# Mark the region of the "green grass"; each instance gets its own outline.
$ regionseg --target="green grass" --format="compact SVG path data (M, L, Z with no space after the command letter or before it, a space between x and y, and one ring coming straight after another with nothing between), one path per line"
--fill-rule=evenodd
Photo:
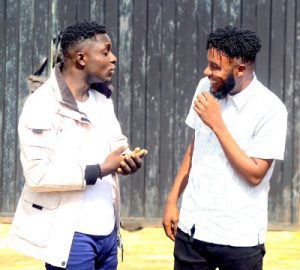
M173 242L164 236L163 228L147 228L136 232L132 232L122 231L123 240L125 248L124 261L119 263L118 270L171 270L173 266ZM268 231L266 245L267 253L264 262L264 270L300 270L300 232L288 232ZM43 269L44 263L24 256L5 246L5 238L9 229L9 224L0 224L0 270L38 270Z

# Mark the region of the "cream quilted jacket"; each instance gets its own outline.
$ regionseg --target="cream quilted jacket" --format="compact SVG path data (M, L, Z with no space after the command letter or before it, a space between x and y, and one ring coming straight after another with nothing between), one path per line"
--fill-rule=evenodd
M90 129L90 124L85 115L79 112L75 101L71 93L62 82L63 78L57 65L52 72L50 78L34 93L26 101L19 122L19 133L21 152L21 159L25 180L25 184L17 208L8 241L10 246L21 252L59 267L66 267L77 219L79 214L83 199L86 182L84 178L86 165L81 162L78 153L78 148L85 135ZM114 113L112 100L95 90L93 90L97 101L105 102L114 120L115 129L111 136L113 149L127 143L127 139L122 135L120 127ZM118 222L120 204L118 182L116 178L115 193L115 208Z

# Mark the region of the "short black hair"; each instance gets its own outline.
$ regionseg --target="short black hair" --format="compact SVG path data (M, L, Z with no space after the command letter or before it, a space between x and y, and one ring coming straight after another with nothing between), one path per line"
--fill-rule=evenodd
M261 47L261 42L259 38L256 34L257 33L247 30L238 29L232 26L226 26L223 28L219 28L215 30L215 31L208 35L206 46L206 50L214 48L218 51L222 52L232 59L235 58L241 58L243 62L254 63L255 61L256 55L259 51Z
M79 21L69 26L63 31L61 41L61 47L63 55L66 55L67 51L72 47L80 42L94 38L96 34L105 34L106 32L106 27L97 23L98 22L92 21L90 22L86 20L82 21Z

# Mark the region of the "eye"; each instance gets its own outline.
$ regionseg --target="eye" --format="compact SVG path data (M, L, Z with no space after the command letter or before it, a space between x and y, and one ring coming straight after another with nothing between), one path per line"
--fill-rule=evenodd
M210 63L210 69L213 70L220 70L220 66L219 66L214 63Z
M103 55L108 56L111 51L111 47L112 46L108 45L103 49Z

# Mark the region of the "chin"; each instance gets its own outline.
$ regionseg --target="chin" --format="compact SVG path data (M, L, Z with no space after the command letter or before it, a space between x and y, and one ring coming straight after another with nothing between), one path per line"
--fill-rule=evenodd
M112 81L112 76L105 76L105 81L110 82Z
M216 89L213 87L211 87L210 90L211 93L217 93L218 92L218 88Z

